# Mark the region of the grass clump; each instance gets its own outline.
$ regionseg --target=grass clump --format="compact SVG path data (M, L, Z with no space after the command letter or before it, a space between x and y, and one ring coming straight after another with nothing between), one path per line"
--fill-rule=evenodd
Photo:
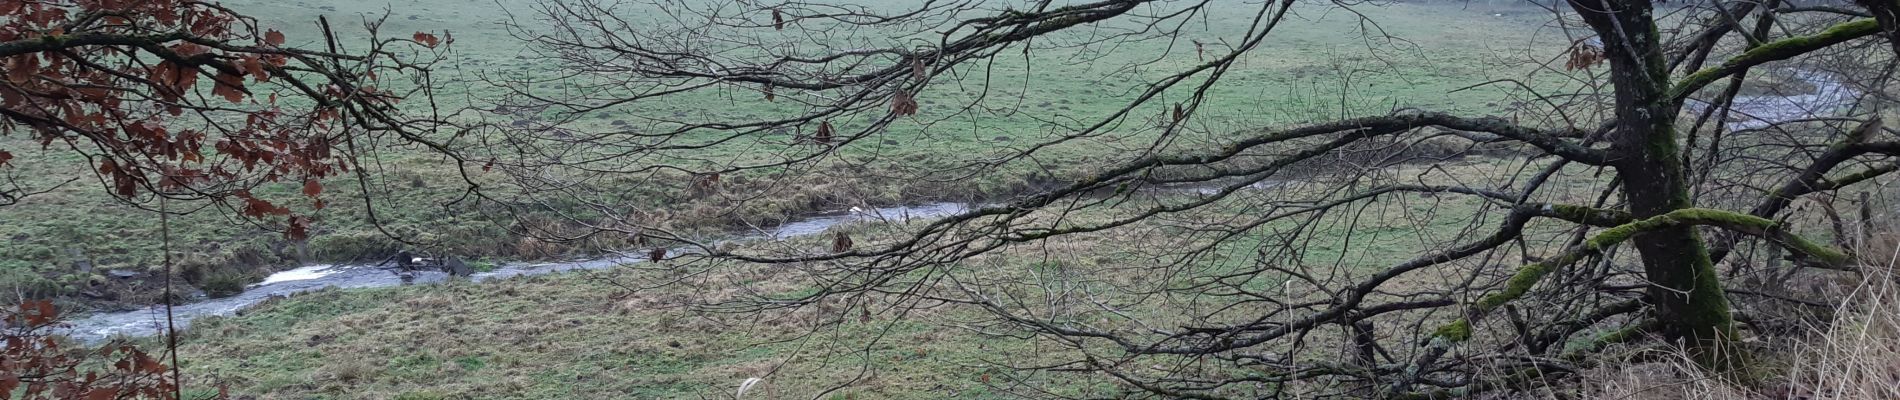
M252 279L248 276L235 273L219 273L206 278L199 285L200 289L204 291L210 298L221 298L233 296L242 293Z

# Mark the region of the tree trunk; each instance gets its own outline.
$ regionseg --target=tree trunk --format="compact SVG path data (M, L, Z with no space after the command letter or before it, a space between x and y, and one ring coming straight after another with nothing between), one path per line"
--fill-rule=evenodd
M1611 79L1615 90L1617 123L1612 140L1615 169L1625 184L1623 195L1634 217L1646 218L1693 206L1675 124L1681 105L1668 96L1670 84L1650 2L1643 0L1572 0L1573 9L1601 36L1611 67ZM1667 338L1681 341L1695 361L1715 371L1739 370L1745 360L1733 345L1735 336L1729 305L1704 242L1693 227L1681 226L1636 235L1630 242L1639 253L1651 284L1648 294Z
M1867 9L1874 17L1889 38L1890 44L1896 54L1900 56L1900 0L1856 0L1855 2Z

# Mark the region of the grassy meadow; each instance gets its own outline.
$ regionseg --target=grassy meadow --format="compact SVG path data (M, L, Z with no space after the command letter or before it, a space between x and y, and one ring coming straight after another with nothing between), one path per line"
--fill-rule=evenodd
M181 358L191 387L218 385L259 399L660 398L728 398L745 378L768 377L749 398L907 399L912 398L1016 398L1033 395L1111 397L1134 390L1101 375L1020 372L1017 368L1073 360L1085 354L1114 359L1117 349L1072 347L1062 342L1010 331L981 309L963 305L907 303L880 296L841 298L791 310L756 312L717 312L748 298L793 298L819 290L803 266L740 265L689 259L595 271L515 278L489 283L462 282L369 290L325 290L268 302L234 317L200 319L181 340ZM1359 215L1327 217L1307 249L1289 259L1262 259L1280 247L1269 233L1298 227L1299 220L1276 221L1207 250L1197 261L1158 269L1158 260L1181 256L1171 238L1193 236L1191 226L1237 223L1257 215L1241 206L1224 206L1167 216L1123 230L1072 237L1057 243L1029 244L901 278L905 281L984 281L1038 313L1059 312L1113 329L1138 329L1140 324L1185 324L1183 308L1199 310L1202 293L1151 292L1275 263L1316 272L1319 279L1348 279L1443 247L1496 224L1479 209L1488 205L1463 196L1396 195L1357 209ZM1543 161L1496 159L1389 168L1379 180L1411 178L1426 184L1498 179ZM1423 289L1476 274L1484 279L1504 279L1512 266L1496 265L1475 270L1459 266L1407 276ZM1601 188L1588 175L1558 177L1541 198L1574 200ZM793 253L823 251L829 242L812 236L793 240L740 243L744 250ZM1320 299L1325 293L1285 286L1285 276L1256 275L1244 287L1283 294L1288 299ZM902 224L864 223L834 227L872 245L906 229ZM1160 194L1077 219L1076 224L1099 221L1186 195ZM1236 193L1244 197L1328 190L1318 183ZM1255 319L1267 304L1237 306L1213 315L1214 319ZM1197 373L1235 376L1256 373L1244 368L1202 365ZM1096 301L1114 304L1119 313L1087 312ZM1272 387L1236 388L1235 395L1266 395ZM1326 227L1348 218L1365 225L1353 230ZM956 296L949 287L931 286L933 294ZM1069 291L1106 296L1084 298Z
M325 290L268 302L237 316L199 319L181 338L180 357L189 387L202 391L221 384L240 396L269 399L726 398L746 378L765 377L756 398L1013 398L1042 393L1076 397L1109 397L1132 390L1105 376L1021 373L1015 368L1075 359L1085 353L1114 357L1110 349L1084 349L1003 329L979 332L994 316L968 307L906 305L879 298L762 313L705 312L711 301L810 294L818 284L774 266L665 264L474 283L463 282L382 289ZM1050 47L958 71L965 81L936 84L918 95L922 112L825 161L826 171L759 171L726 178L725 196L691 196L678 180L610 177L596 182L663 225L710 235L856 205L1002 198L1143 154L1156 139L1146 123L1164 109L1129 118L1126 128L1044 149L1032 160L973 170L970 166L1054 138L1119 109L1149 81L1198 61L1186 41L1218 42L1245 29L1247 15L1218 13L1196 20L1179 42L1124 43L1114 49ZM1470 113L1514 109L1505 86L1465 87L1494 79L1527 79L1568 42L1540 9L1488 9L1476 4L1398 3L1354 9L1365 16L1319 4L1299 9L1209 92L1190 129L1157 151L1194 151L1226 144L1236 131L1414 108ZM452 33L451 57L438 68L439 98L446 108L491 109L518 89L556 98L567 90L559 64L537 56L504 28L512 14L530 23L531 2L474 0L352 2L231 0L225 3L287 33L291 45L317 45L314 20L321 14L338 24L386 14L385 35L423 31ZM75 175L83 179L0 212L0 284L70 294L103 277L71 272L76 257L108 268L154 270L158 249L151 214L108 199L62 152L18 152L16 174L45 182ZM1032 283L1054 276L1081 291L1183 285L1152 269L1178 237L1204 241L1184 226L1242 223L1263 211L1240 201L1158 219L1148 226L1039 246L1025 246L943 267L943 276L1001 281L1040 311L1086 308L1077 300ZM460 178L444 158L407 145L383 143L369 199L392 232L434 245L429 251L491 261L564 257L625 243L545 243L508 234L521 223L497 218L494 206L450 201L463 193ZM362 192L339 179L308 243L299 244L213 208L175 219L172 231L194 284L242 285L301 259L318 263L380 258L400 247L369 224ZM1325 272L1327 278L1347 279L1446 246L1497 224L1481 203L1459 196L1399 195L1330 219L1300 253L1272 261ZM752 88L734 88L639 102L579 115L464 112L458 118L504 125L559 119L568 130L664 130L683 123L771 118L801 111L792 101L766 102ZM1380 182L1435 183L1502 182L1545 163L1505 157L1375 171ZM1281 247L1269 234L1298 227L1285 220L1227 240L1176 271L1189 277L1253 269ZM1138 320L1173 323L1202 300L1192 293L1109 298L1130 316L1076 315L1126 327ZM785 134L642 162L704 161L706 167L790 155ZM1561 178L1541 195L1576 201L1600 188L1594 175ZM1290 287L1286 276L1262 276L1245 283L1247 289L1278 291L1293 299L1324 296ZM1424 287L1472 274L1500 280L1509 266L1414 275ZM872 245L904 227L863 223L836 228ZM825 245L811 239L742 245L789 252L816 251ZM1279 190L1303 195L1335 189L1316 181ZM1246 305L1213 318L1254 318L1261 311ZM1555 91L1568 90L1566 82L1530 80ZM0 148L37 148L0 136ZM294 198L296 188L283 187L262 194ZM1185 100L1178 89L1149 106ZM685 285L630 290L686 277ZM840 121L841 129L863 127L867 121ZM1137 201L1095 218L1149 204ZM1249 374L1238 367L1207 374Z
M199 394L227 388L240 399L730 398L745 379L765 377L747 398L861 399L1070 397L1109 398L1138 391L1104 375L1022 371L1085 358L1115 361L1120 349L1028 334L971 305L890 295L844 296L792 309L734 310L748 301L795 299L822 291L832 265L755 265L690 258L591 271L372 289L325 289L267 301L234 316L201 318L180 336L178 354L187 387ZM752 170L727 176L716 194L694 193L684 173L593 174L571 170L540 170L651 224L702 237L730 236L818 212L861 206L946 201L980 203L1032 192L1135 157L1219 148L1249 131L1412 108L1515 118L1532 125L1554 118L1517 103L1523 93L1510 84L1470 85L1509 79L1548 93L1588 92L1550 70L1538 66L1559 59L1569 41L1543 9L1456 2L1403 2L1340 8L1330 2L1306 1L1212 88L1185 132L1161 139L1152 128L1190 90L1174 88L1098 135L1068 141L1060 138L1121 109L1151 81L1200 62L1189 43L1230 41L1248 29L1250 13L1218 13L1195 18L1178 39L1071 47L1087 38L1062 36L946 74L917 96L922 110L806 168ZM1323 215L1266 222L1228 238L1221 230L1384 183L1513 188L1554 160L1525 157L1511 145L1485 145L1443 161L1353 169L1350 161L1301 165L1313 179L1235 193L1230 201L1148 219L1121 229L1009 246L996 252L911 272L896 278L940 298L976 297L953 283L982 282L1023 312L1125 332L1257 320L1281 305L1221 298L1206 287L1226 285L1293 303L1331 299L1275 267L1337 285L1487 233L1500 223L1499 204L1468 196L1403 193L1329 210ZM317 218L309 241L300 243L209 204L174 204L170 230L183 279L216 296L298 263L373 262L405 247L387 234L423 244L421 250L482 263L563 258L654 245L607 237L557 243L512 234L519 230L573 231L572 221L602 217L576 199L548 198L498 172L474 175L499 201L467 201L462 177L447 157L382 137L363 188L350 176L325 182L328 209L304 211ZM315 20L324 15L348 38L361 38L360 22L388 17L379 28L386 37L425 31L454 37L436 71L436 103L458 122L561 132L654 132L696 123L769 120L809 111L784 92L767 102L755 87L723 87L590 111L496 112L527 93L550 98L600 97L603 78L577 75L516 37L540 29L532 0L226 0L222 4L287 33L289 46L320 46ZM0 209L0 291L61 299L72 312L151 304L153 286L116 281L109 269L163 274L155 213L108 198L85 159L14 136L0 136L0 147L18 155L3 173L50 191ZM624 161L628 170L661 163L707 170L809 154L787 131ZM1419 296L1458 282L1505 282L1518 267L1488 258L1429 267L1396 279L1371 296L1382 301ZM1152 190L1081 212L1044 211L1024 219L1060 227L1101 222L1194 198L1191 191ZM1590 205L1605 188L1609 174L1577 166L1553 177L1531 200ZM759 255L829 253L828 235L779 241L755 240L723 244ZM865 248L896 240L923 222L837 225ZM1326 353L1296 346L1337 341L1339 332L1316 330L1296 343L1270 343L1246 350L1317 357ZM1541 220L1527 226L1522 254L1559 248L1568 237ZM1184 362L1171 368L1209 377L1248 376L1261 370ZM868 30L841 39L885 46L906 39ZM1275 396L1280 386L1222 388L1237 399ZM1449 309L1417 311L1419 327L1460 317ZM1416 341L1430 330L1387 328L1390 342ZM625 12L663 31L670 26L627 1ZM876 114L836 120L842 131L865 128ZM260 190L261 198L296 199L298 186ZM1028 158L992 164L1030 146L1058 141ZM1389 147L1347 150L1375 158L1402 154ZM681 134L683 142L711 140L718 132ZM148 348L163 347L157 338L126 338ZM897 9L918 0L877 3ZM468 145L471 156L496 151ZM1796 219L1806 231L1823 224ZM1238 9L1258 2L1225 0Z
M662 226L710 234L741 226L764 226L801 214L856 205L993 198L1088 172L1090 167L1127 159L1154 141L1152 129L1128 128L1043 149L1035 159L973 169L974 165L1053 138L1123 106L1143 82L1197 61L1192 51L1163 41L1128 42L1111 48L1063 46L1060 39L1027 55L964 68L964 82L938 84L918 95L923 113L840 153L815 171L758 171L726 178L723 197L692 196L679 176L612 177L594 184ZM1488 10L1473 4L1396 4L1356 9L1376 25L1340 9L1318 6L1296 10L1262 48L1252 52L1214 88L1194 121L1198 126L1159 151L1186 151L1222 142L1236 129L1290 124L1321 118L1382 113L1401 106L1455 111L1491 110L1510 100L1495 86L1455 91L1474 82L1528 76L1531 60L1542 61L1561 51L1562 34L1542 26L1549 16L1536 9ZM372 226L365 204L371 204L390 232L427 245L429 251L474 259L540 259L625 246L618 242L550 243L509 235L511 229L560 229L561 220L535 215L576 212L560 202L529 204L521 221L501 217L498 205L456 200L466 189L446 159L406 144L378 144L370 187L360 189L350 176L330 181L329 208L309 212L318 219L308 243L289 243L272 229L234 218L231 212L204 204L170 204L171 210L198 210L173 220L174 250L182 254L181 269L195 286L229 289L295 263L378 259L402 247ZM153 213L109 199L78 157L16 137L0 137L0 146L19 154L10 173L32 186L56 188L0 211L0 285L30 293L70 295L107 280L102 272L78 273L74 264L84 261L103 269L158 270L158 230ZM519 89L554 98L576 89L557 63L537 56L506 28L512 16L528 31L536 30L531 1L435 0L356 2L234 0L225 4L287 33L290 45L319 46L316 18L327 15L346 39L361 34L360 21L388 16L380 28L384 35L403 37L413 31L443 32L455 38L448 59L437 66L437 101L442 108L489 110ZM456 118L502 125L556 118L573 130L664 129L683 123L761 118L800 111L789 102L765 102L751 87L699 92L575 115L552 111L531 115L466 111ZM706 168L786 155L788 137L777 136L632 163L697 160ZM1248 16L1215 13L1184 29L1182 40L1219 41L1245 30ZM296 187L263 189L260 197L294 198ZM1179 102L1184 94L1175 89L1154 104ZM131 289L120 299L135 303L151 300ZM842 130L862 126L865 121L839 121ZM506 183L500 176L479 176L486 183Z

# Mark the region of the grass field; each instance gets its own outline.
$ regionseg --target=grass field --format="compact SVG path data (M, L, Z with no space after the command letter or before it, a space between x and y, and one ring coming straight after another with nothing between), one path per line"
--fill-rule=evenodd
M992 342L981 337L950 334L919 322L876 321L810 333L809 316L763 324L748 319L696 316L679 309L665 310L667 295L612 299L616 288L579 274L552 278L529 278L494 284L464 284L381 290L316 293L271 305L247 317L201 322L185 349L187 372L197 377L225 382L238 392L269 398L608 398L682 398L728 394L743 379L760 376L790 361L760 392L766 398L810 394L812 389L845 382L868 368L871 375L861 386L845 390L832 398L914 398L953 393L972 398L997 397L981 381L989 364L1037 352L1032 342ZM878 345L847 338L886 335Z
M809 398L837 385L843 388L823 398L1015 398L1041 390L1068 396L1107 397L1132 390L1097 374L1024 374L1016 368L1076 359L1078 350L1047 339L1019 336L998 326L979 334L995 317L969 306L941 305L908 310L886 298L861 298L785 311L730 313L705 311L748 294L770 297L806 295L817 287L793 266L702 265L697 264L634 265L610 270L511 279L492 283L462 283L365 290L328 290L266 303L237 317L200 319L180 342L186 375L199 385L222 384L237 392L265 399L440 398L725 398L746 378L768 377L759 398ZM1200 261L1159 274L1152 260L1174 254L1167 237L1180 237L1188 222L1219 223L1247 217L1241 208L1214 207L1115 232L1074 237L1056 243L1028 244L947 267L937 273L996 284L992 289L1018 297L1039 312L1089 308L1087 301L1050 291L1046 284L1102 293L1126 315L1081 312L1074 317L1132 330L1134 322L1171 324L1202 299L1193 294L1137 295L1257 266L1256 253L1277 247L1263 235L1292 226L1293 222L1271 224L1226 242ZM1299 259L1272 261L1307 266L1325 276L1352 277L1440 247L1496 222L1476 218L1480 204L1462 196L1394 196L1358 209L1365 224L1350 235L1322 228ZM1448 163L1435 170L1404 165L1388 172L1436 183L1454 179L1498 179L1520 161ZM836 227L872 245L904 226L869 223ZM1557 197L1585 195L1595 188L1587 175L1556 180L1546 195ZM826 246L821 237L744 245L768 251L799 251ZM1289 299L1325 297L1279 286L1285 277L1259 276L1248 285L1251 289L1283 291ZM1414 275L1420 286L1463 275L1464 269ZM1219 313L1215 318L1254 319L1253 305ZM1247 369L1215 367L1207 374L1248 374ZM680 278L686 283L657 288L629 289ZM862 306L879 311L861 316ZM1119 210L1142 207L1138 200ZM1113 358L1113 349L1095 355Z
M987 309L900 296L843 297L791 310L724 312L733 301L796 298L821 291L826 265L752 265L689 259L574 273L375 289L323 290L266 302L235 316L199 318L180 338L179 356L188 387L199 393L220 385L247 399L728 398L746 378L766 378L747 398L1014 398L1033 393L1100 399L1136 391L1104 375L1021 372L1089 356L1116 359L1121 349L1096 342L1077 346L1014 329ZM1276 294L1274 301L1325 303L1333 298L1265 265L1306 271L1336 285L1486 233L1498 224L1497 204L1464 196L1409 192L1333 209L1321 218L1269 222L1199 251L1226 227L1380 183L1514 187L1552 159L1523 159L1506 144L1490 155L1373 169L1348 182L1322 171L1297 171L1317 178L1238 194L1231 200L1110 231L1018 245L893 278L945 297L965 296L948 282L981 282L1020 311L1120 332L1154 332L1150 327L1220 326L1259 319L1281 305L1233 300L1200 286ZM729 176L717 195L692 194L681 176L594 176L555 170L653 223L697 235L727 235L809 213L868 204L993 200L1090 173L1093 168L1139 156L1158 138L1134 116L1125 128L1051 147L1028 159L974 171L969 167L1063 135L1079 124L1121 108L1142 83L1197 61L1193 54L1160 42L1130 43L1076 63L1089 49L1062 48L1056 37L1050 48L957 71L966 80L936 85L918 95L923 111L807 170L761 170ZM1516 109L1502 84L1465 90L1471 84L1508 78L1560 93L1570 83L1531 76L1533 64L1557 58L1566 41L1537 8L1491 9L1468 3L1398 3L1355 8L1357 14L1311 2L1213 89L1191 129L1156 152L1214 149L1235 139L1235 131L1415 108L1478 114ZM297 261L377 260L401 247L368 222L368 202L392 233L429 244L428 251L482 261L554 258L632 244L613 238L554 244L510 234L512 229L569 229L554 214L593 216L572 202L530 203L522 220L501 219L498 205L455 201L464 188L444 158L407 145L383 143L369 194L335 189L308 243L297 243L211 208L173 219L171 227L187 281L210 291L238 287ZM60 152L28 150L10 172L40 186L79 180L0 212L0 289L36 295L72 295L108 279L105 272L76 272L75 262L157 273L158 231L152 214L105 198L81 160ZM488 109L513 96L481 78L506 77L543 96L575 91L558 64L537 56L502 27L511 16L525 17L532 3L520 0L398 0L387 3L233 0L224 4L283 28L293 45L312 45L318 15L345 22L388 13L385 33L454 32L453 57L438 70L448 83L438 95L450 108ZM749 88L733 87L635 103L582 115L465 113L457 118L507 125L571 118L563 127L579 130L665 129L684 123L772 118L802 111L788 101L767 102ZM1410 272L1370 295L1383 302L1469 282L1502 284L1516 271L1511 257L1542 257L1569 238L1539 220L1497 260L1487 256ZM628 163L676 163L708 168L810 151L788 146L789 134L773 134L691 152L657 155ZM1530 200L1590 204L1605 188L1608 174L1580 166L1557 176ZM1098 222L1191 195L1156 191L1074 216L1046 210L1026 221ZM1248 348L1249 352L1324 358L1336 332L1315 330L1312 337ZM790 240L727 243L740 251L818 254L829 248L824 234ZM1179 39L1218 42L1245 28L1245 16L1216 13ZM870 249L917 225L866 223L834 227ZM1459 317L1453 307L1419 311L1415 329L1383 327L1391 342L1418 341L1430 325ZM1241 377L1261 370L1201 363L1196 377ZM1276 386L1236 387L1224 393L1239 398L1266 397ZM125 303L150 302L152 296L109 284ZM0 148L38 148L15 137L0 137ZM1804 232L1824 225L1808 216L1791 219ZM493 173L476 179L510 190L505 177ZM1183 97L1174 90L1147 107L1163 107ZM1289 230L1304 233L1298 246L1279 242ZM262 193L265 197L297 197L287 186ZM69 300L67 306L101 306L103 302ZM161 348L157 338L143 338L142 347Z
M1129 149L1151 142L1149 130L1131 129L1050 148L1031 161L1012 163L968 179L962 167L1068 131L1064 118L1093 118L1120 107L1138 83L1195 60L1179 49L1144 70L1115 69L1162 53L1167 44L1142 42L1116 48L1085 64L1073 61L1080 50L1053 48L983 66L989 80L939 85L919 94L924 113L883 132L881 142L849 149L829 165L852 165L835 173L805 174L766 171L728 179L726 190L742 200L691 198L681 185L647 179L610 180L601 186L619 192L617 200L675 228L712 233L731 226L760 225L815 210L940 199L970 199L1021 192L1033 183L1085 173L1088 168L1128 157ZM1403 4L1358 9L1379 25L1364 25L1354 14L1319 6L1298 11L1216 88L1196 120L1206 128L1175 141L1185 148L1221 142L1230 129L1288 124L1331 116L1379 113L1398 106L1461 111L1493 109L1504 97L1491 87L1452 93L1462 86L1497 78L1521 78L1530 71L1524 60L1548 58L1562 47L1560 36L1537 25L1547 17L1524 9L1502 14L1465 5ZM155 270L159 245L152 214L108 199L76 157L23 142L20 137L0 137L0 145L18 154L13 172L35 186L49 187L67 179L78 180L0 211L0 284L34 293L71 294L105 278L99 273L76 273L74 263L82 260L106 269ZM502 26L512 14L526 18L532 2L471 0L415 0L390 3L238 0L227 4L289 34L291 45L316 45L316 17L328 16L340 26L388 13L383 32L401 37L412 31L452 32L453 57L436 72L448 83L437 96L448 107L490 107L508 94L479 78L503 76L542 81L558 76L558 65L535 57ZM442 158L392 144L381 149L372 195L379 215L394 233L434 245L428 250L470 258L547 258L613 244L544 243L507 235L517 223L493 217L494 207L451 202L463 189ZM226 210L208 209L173 220L173 236L193 284L249 282L296 260L335 261L381 257L399 247L369 224L361 193L333 190L332 207L316 212L316 231L308 244L286 242L276 233L232 218ZM655 128L682 121L718 121L796 112L783 102L769 103L744 90L722 90L633 104L581 116L569 125L583 130L629 126ZM706 160L707 166L776 154L784 138L763 138L756 142L669 156ZM1246 20L1234 15L1212 15L1182 38L1216 41L1244 30ZM537 93L555 95L568 88L544 82L528 85ZM502 123L519 116L480 114L467 117ZM268 189L262 196L293 197L295 187ZM1381 31L1408 41L1389 41L1366 34ZM959 111L950 104L980 104L979 111ZM327 183L333 188L354 187L346 178ZM174 210L205 205L172 204Z

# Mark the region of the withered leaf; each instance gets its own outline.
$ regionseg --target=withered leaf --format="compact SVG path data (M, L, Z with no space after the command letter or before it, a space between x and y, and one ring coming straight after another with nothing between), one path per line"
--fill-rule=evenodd
M899 116L915 115L918 110L918 106L911 94L906 91L900 90L893 95L892 104L892 112Z
M844 253L852 250L854 243L850 236L842 232L837 234L834 238L832 246L832 252L837 253Z
M813 138L814 142L821 145L830 143L833 136L833 128L829 121L822 121Z
M420 43L429 48L435 48L439 43L439 39L435 36L431 34L423 32L416 32L412 38L416 42Z

